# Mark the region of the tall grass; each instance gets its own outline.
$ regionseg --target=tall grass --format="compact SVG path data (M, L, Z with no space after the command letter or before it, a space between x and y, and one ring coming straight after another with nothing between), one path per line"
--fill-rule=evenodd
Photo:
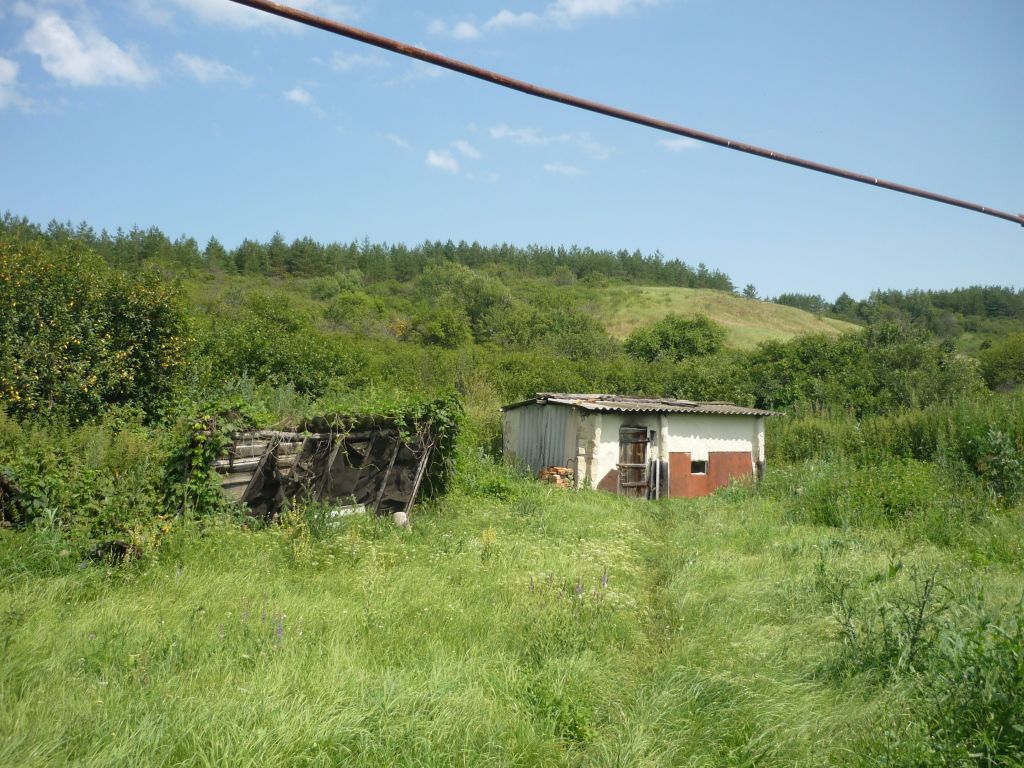
M815 573L823 554L860 589L889 589L869 579L899 557L907 568L964 570L963 549L933 546L912 532L870 526L837 528L792 516L788 498L737 487L709 500L643 503L592 492L571 493L519 478L478 455L466 454L460 491L416 510L411 533L366 516L326 527L312 509L259 532L219 518L176 526L150 558L119 568L68 556L52 531L0 531L0 765L179 765L846 765L869 749L885 755L889 743L866 744L863 738L896 712L924 711L910 690L882 687L871 677L822 674L843 643ZM1019 563L996 560L967 574L983 582L993 606L1011 599L1019 586ZM913 733L918 747L930 738L926 729ZM17 568L30 552L38 566Z
M465 374L469 425L458 454L457 483L448 497L417 506L411 532L367 516L331 521L317 505L296 506L279 524L256 530L227 517L159 521L141 559L116 566L90 556L68 512L131 513L125 520L144 519L159 487L165 442L125 414L69 433L0 419L0 447L54 502L29 526L0 533L0 765L690 765L1013 764L1024 731L1019 602L1024 525L1016 496L996 492L992 445L1012 460L1020 433L1020 400L989 401L857 423L809 417L774 421L768 479L762 486L738 484L708 499L642 502L542 486L503 467L495 458L497 392ZM931 624L915 619L915 574L940 578L945 608ZM238 389L288 412L310 404L292 391L244 387ZM949 689L967 703L964 717L951 721Z
M1024 392L1006 396L992 395L888 415L859 419L839 414L822 415L798 413L789 417L770 420L767 441L770 460L784 463L811 460L843 460L862 466L880 466L904 459L937 463L945 473L955 476L973 475L983 480L990 493L998 500L1012 502L1024 492Z

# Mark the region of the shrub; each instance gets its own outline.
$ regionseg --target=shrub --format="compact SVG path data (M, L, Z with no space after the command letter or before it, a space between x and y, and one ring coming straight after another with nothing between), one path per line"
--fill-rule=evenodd
M704 356L713 354L722 349L726 336L725 329L705 315L697 313L691 317L685 317L675 314L669 314L652 325L638 329L626 339L625 348L630 355L648 362L658 359L665 359L678 361L691 356Z
M113 417L100 423L85 425L73 430L51 430L36 424L18 425L0 413L0 475L7 490L3 513L14 525L42 527L56 536L60 545L84 554L97 552L99 547L108 547L99 554L121 557L140 554L162 534L161 527L164 445L149 428Z
M472 338L469 320L465 312L459 306L437 306L421 305L414 313L407 337L429 346L437 346L452 349L468 344Z
M363 291L346 289L339 292L325 308L324 316L336 329L359 335L372 336L388 336L388 314L387 307L383 299L371 296Z
M1010 333L979 353L982 374L991 389L1012 389L1024 385L1024 333Z
M154 414L175 388L186 361L186 317L176 289L150 272L131 277L110 268L88 248L69 240L52 242L0 234L0 404L15 416L44 415L77 423L92 418L109 406L135 403Z
M808 335L785 342L772 341L761 344L750 358L751 376L760 407L788 408L796 404L810 404L819 410L828 409L834 413L851 412L859 416L898 412L905 409L952 402L959 397L983 392L983 383L975 362L957 355L950 345L938 342L922 331L906 330L890 324L843 336Z

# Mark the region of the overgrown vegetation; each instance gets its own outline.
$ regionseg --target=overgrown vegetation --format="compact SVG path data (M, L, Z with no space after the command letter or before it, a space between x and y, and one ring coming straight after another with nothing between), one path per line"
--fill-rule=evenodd
M1007 334L1024 333L1024 289L998 286L972 286L948 290L875 290L865 299L857 301L844 292L833 303L816 294L783 293L772 301L819 315L870 325L889 323L920 328L941 338L957 342L964 351L975 353L1001 341ZM1014 358L1019 368L1021 358L1019 347Z
M187 336L185 313L173 287L149 271L131 277L110 268L85 246L73 241L51 242L0 235L0 402L15 416L39 415L77 423L95 416L111 406L134 405L156 414L174 388L184 367Z
M1024 395L1015 386L1014 338L969 357L923 325L892 316L846 334L818 334L737 349L719 323L703 315L652 315L623 342L607 332L607 281L732 287L710 270L626 254L428 244L416 247L246 241L235 251L139 229L112 236L56 225L45 231L8 216L0 230L0 764L463 765L1019 765L1024 759L1024 501ZM740 402L787 410L788 416L769 420L767 481L735 485L707 499L644 502L541 486L501 465L499 405L542 391L602 391ZM325 506L300 499L270 526L249 522L222 497L209 465L231 430L255 426L342 427L356 414L372 414L411 431L433 423L441 457L409 532L369 516L336 519Z

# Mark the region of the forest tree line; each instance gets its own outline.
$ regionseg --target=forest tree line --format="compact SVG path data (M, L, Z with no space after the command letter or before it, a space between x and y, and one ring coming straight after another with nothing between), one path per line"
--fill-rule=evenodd
M733 292L735 288L729 276L702 263L694 267L678 260L667 259L660 252L644 255L638 250L596 250L588 247L518 246L505 243L488 247L477 242L428 241L412 246L364 241L321 243L307 236L288 241L278 232L267 242L246 238L234 249L225 248L216 237L211 237L204 246L185 234L173 240L156 227L96 232L89 224L51 221L45 228L7 213L0 222L0 229L53 240L75 240L89 247L113 266L130 271L146 264L162 264L187 270L210 269L229 274L308 277L328 275L357 268L367 282L412 280L437 263L456 263L473 269L496 264L522 275L565 280L621 280L640 284L712 289Z

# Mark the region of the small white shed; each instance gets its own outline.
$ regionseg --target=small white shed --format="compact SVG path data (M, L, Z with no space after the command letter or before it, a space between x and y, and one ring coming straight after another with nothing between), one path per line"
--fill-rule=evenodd
M774 412L721 402L701 402L661 398L643 398L598 394L538 393L535 398L503 407L503 449L506 460L526 465L535 475L550 467L564 467L572 471L574 487L598 489L643 498L703 496L739 477L763 477L765 463L764 420Z

